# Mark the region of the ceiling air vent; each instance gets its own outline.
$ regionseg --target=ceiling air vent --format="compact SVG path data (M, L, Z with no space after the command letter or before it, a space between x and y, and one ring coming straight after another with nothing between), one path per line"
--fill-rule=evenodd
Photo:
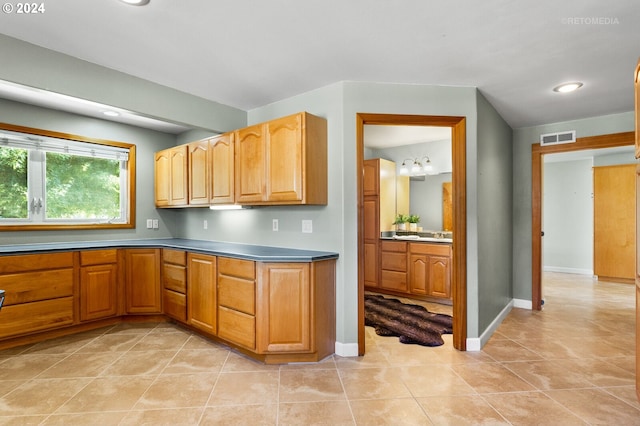
M557 132L558 133L540 134L540 146L551 145L555 145L559 144L572 143L576 142L576 132L574 129L573 131Z

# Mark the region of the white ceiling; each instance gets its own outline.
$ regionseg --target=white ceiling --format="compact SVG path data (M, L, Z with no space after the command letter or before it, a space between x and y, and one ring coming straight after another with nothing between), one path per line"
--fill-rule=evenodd
M451 127L425 126L411 126L389 125L365 125L363 137L364 145L369 148L381 149L428 142L447 140L451 140Z
M513 128L517 128L633 110L632 75L640 53L640 8L636 0L543 0L531 1L493 0L460 0L453 2L429 0L306 0L302 2L291 0L154 0L142 7L129 6L117 0L86 1L58 0L45 2L46 12L32 15L0 14L0 33L230 106L248 110L339 81L359 81L464 86L476 86ZM550 90L561 82L578 80L585 86L573 94L557 94Z

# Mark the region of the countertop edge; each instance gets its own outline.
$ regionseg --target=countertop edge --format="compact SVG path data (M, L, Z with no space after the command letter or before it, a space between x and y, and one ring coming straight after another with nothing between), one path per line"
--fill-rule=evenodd
M313 262L339 258L339 253L302 249L278 247L200 240L178 239L145 239L143 240L107 240L28 244L0 245L0 256L33 254L83 250L118 248L122 249L131 248L161 248L176 249L200 253L254 261L279 263L292 262Z

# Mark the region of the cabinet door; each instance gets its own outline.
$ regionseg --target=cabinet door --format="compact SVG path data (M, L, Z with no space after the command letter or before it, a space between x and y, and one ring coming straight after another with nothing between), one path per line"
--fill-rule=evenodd
M160 269L160 249L126 249L125 254L126 273L125 290L126 296L125 301L125 305L127 313L162 313Z
M173 206L188 205L188 180L187 157L187 146L179 146L170 150L170 174L170 205Z
M635 157L640 159L640 59L635 69L634 78L635 105Z
M423 254L411 254L410 257L409 275L410 283L410 292L419 295L426 295L428 290L427 288L428 272L428 256Z
M303 152L302 115L298 114L267 122L266 147L267 173L266 187L267 194L266 201L301 201L303 196Z
M188 265L187 269L188 273L187 290L187 311L188 323L195 327L211 334L216 334L217 330L216 293L216 256L188 253Z
M435 297L446 298L451 298L450 271L450 257L436 256L429 256L428 276L429 290L428 295Z
M236 131L235 142L236 157L235 168L235 178L236 202L240 203L257 202L262 201L265 193L265 164L264 124L260 124Z
M105 264L82 267L80 274L80 320L85 321L98 319L116 315L117 311L117 264Z
M309 272L309 265L296 263L273 263L271 264L260 264L260 271L257 297L256 328L258 353L270 352L311 351L311 329L310 306L311 302Z
M376 159L372 159L370 160L365 160L363 163L363 196L377 196L379 193L379 161Z
M225 203L234 203L235 199L234 155L234 133L228 133L215 138L210 141L211 161L211 196L210 200L212 204Z
M170 202L170 150L164 150L155 153L155 166L154 170L155 180L155 205L159 207L164 206L168 206Z
M364 285L368 287L378 287L378 246L376 243L372 243L364 242Z
M210 186L209 141L199 141L188 144L187 148L188 150L188 189L188 205L208 205L210 196Z

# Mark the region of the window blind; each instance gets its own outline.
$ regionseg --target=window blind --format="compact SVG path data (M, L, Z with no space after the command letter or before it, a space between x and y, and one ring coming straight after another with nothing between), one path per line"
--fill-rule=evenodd
M0 147L5 147L27 149L89 157L122 161L127 161L129 157L129 148L124 148L69 140L7 131L0 131Z

